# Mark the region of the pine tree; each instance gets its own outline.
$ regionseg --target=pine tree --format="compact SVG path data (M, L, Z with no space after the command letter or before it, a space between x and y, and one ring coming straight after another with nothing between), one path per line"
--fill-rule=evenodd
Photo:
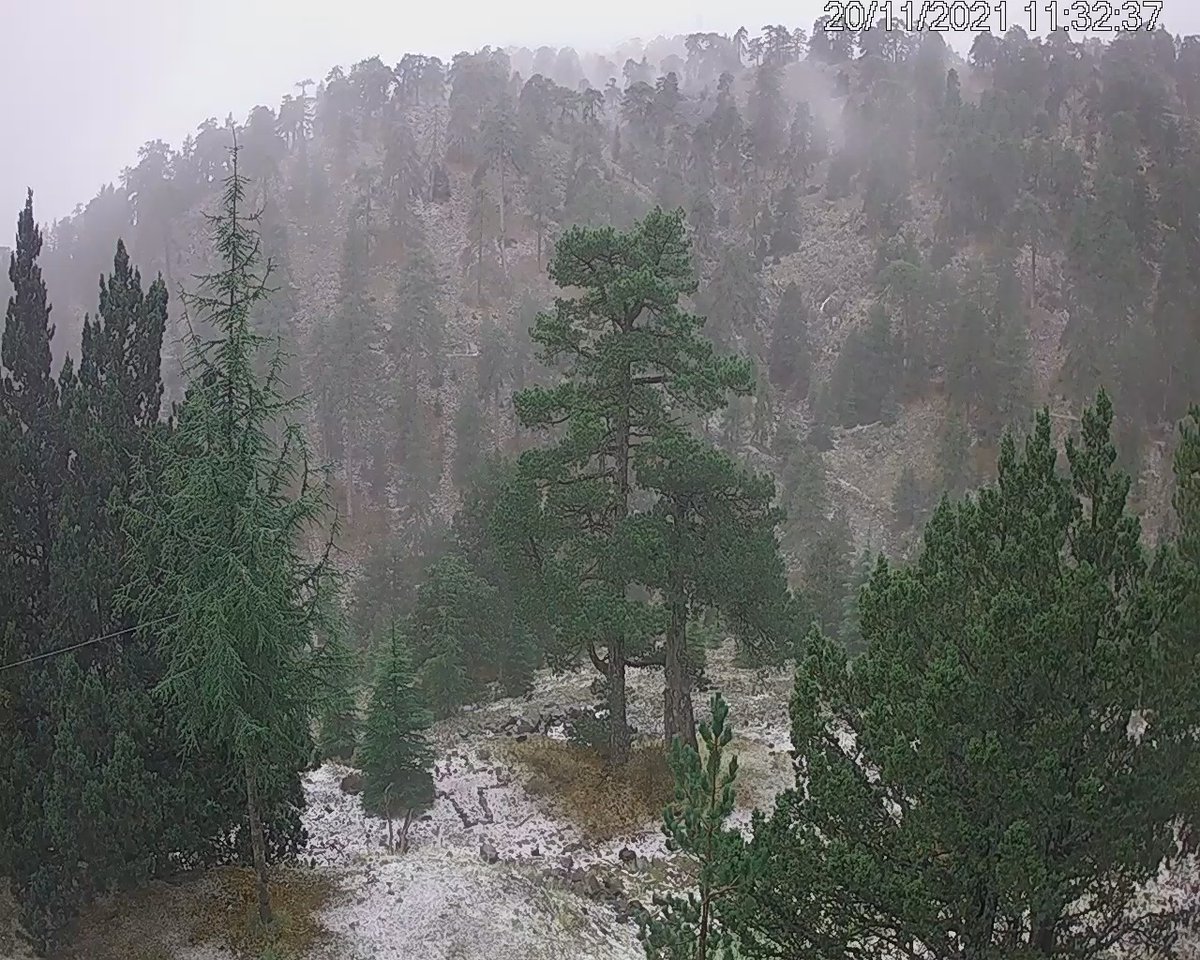
M852 574L853 546L849 526L845 515L839 511L829 520L822 524L806 555L802 558L803 589L811 605L814 618L829 635L836 638L843 618L843 605Z
M160 689L179 715L182 735L193 748L211 744L227 751L240 764L252 854L258 881L258 910L261 923L272 921L262 797L264 785L296 781L311 752L309 722L323 692L322 661L311 644L333 582L327 551L312 562L303 553L306 538L327 515L327 483L311 469L303 432L285 424L280 442L272 440L273 428L298 406L282 398L278 374L282 361L276 353L265 381L255 374L255 359L269 341L250 330L250 311L267 295L269 268L259 276L255 216L245 213L246 180L238 174L236 145L231 151L231 173L225 181L221 214L210 219L221 270L202 279L200 290L184 302L217 332L213 339L190 338L191 381L157 484L136 499L126 521L136 549L127 601L143 624L154 619L167 670Z
M358 743L359 723L356 672L356 659L351 653L343 637L344 629L342 617L338 614L330 614L328 618L332 630L318 640L327 662L326 676L329 686L318 709L316 755L321 760L333 760L343 763L351 763Z
M880 421L891 423L895 418L897 379L895 344L890 317L883 304L876 303L871 306L866 327L851 333L838 356L830 381L825 405L835 422L848 427Z
M952 407L943 425L939 445L938 460L941 476L941 492L954 497L959 496L973 485L973 474L970 461L971 438L964 416L959 408Z
M347 229L340 278L340 296L337 312L331 324L318 330L318 342L314 351L314 382L317 386L317 412L322 431L326 456L340 462L345 488L345 511L348 520L352 520L358 503L359 475L379 437L379 419L382 406L379 349L381 336L378 312L369 288L368 236L361 211L350 219Z
M927 527L919 560L909 569L880 563L862 597L862 633L868 649L849 670L846 654L819 634L809 639L791 706L798 790L782 795L771 818L756 822L750 848L768 859L765 872L743 898L736 921L744 957L804 955L812 951L812 930L821 930L825 957L841 956L847 942L883 945L902 931L906 953L935 956L1094 957L1096 930L1114 947L1156 957L1171 957L1181 906L1145 904L1141 891L1178 852L1175 829L1181 814L1191 821L1200 801L1193 733L1200 719L1193 634L1171 630L1190 585L1168 549L1151 558L1140 542L1140 523L1126 510L1130 479L1115 468L1111 405L1102 393L1066 449L1067 473L1060 471L1047 410L1020 445L1010 434L1002 443L998 482L961 501L944 501Z
M782 295L775 313L771 335L768 371L771 381L786 397L802 397L807 395L810 386L812 361L809 328L810 317L807 302L796 283L789 283Z
M728 720L729 706L718 692L711 699L711 720L699 725L703 751L677 740L671 747L671 763L675 776L675 801L664 813L663 832L670 850L680 852L698 867L698 890L685 896L667 896L659 914L642 918L640 934L651 960L705 960L729 955L736 943L735 935L721 921L721 906L736 898L739 888L756 877L758 864L744 856L745 848L739 834L725 825L734 809L738 767L736 755L727 754L734 734Z
M870 550L863 550L858 555L853 564L842 606L842 616L838 631L838 640L852 658L863 651L863 641L860 602L862 591L869 582L873 569L875 560Z
M54 647L56 565L54 548L63 479L69 450L60 408L58 386L51 374L51 309L38 260L43 239L34 219L31 192L17 220L16 248L7 267L13 295L8 299L0 348L0 604L0 629L7 661L18 661ZM61 859L48 854L55 849L45 814L54 732L46 714L56 695L51 672L20 669L0 672L0 695L11 723L5 727L0 778L8 787L0 793L0 869L12 877L25 923L41 948L51 943L53 932L70 918L80 894L59 887Z
M748 394L752 383L748 363L714 356L712 344L699 335L704 320L681 309L678 299L695 291L682 212L668 214L656 209L627 232L576 227L567 231L558 243L549 274L558 286L580 292L556 299L554 312L539 315L532 334L548 363L566 362L568 377L555 387L526 389L514 398L523 425L540 429L566 425L556 445L523 454L522 469L545 492L543 512L568 550L541 554L550 559L545 580L575 584L570 627L609 682L612 761L623 763L629 752L624 673L631 650L648 643L643 605L628 596L629 577L602 531L612 532L628 515L640 439L660 433L685 413L707 413L719 408L730 390Z
M415 227L408 231L405 241L405 256L396 290L395 305L386 342L386 349L395 375L424 382L431 390L439 389L443 382L446 348L446 319L441 308L442 285L433 256L423 232Z
M0 411L5 425L3 467L7 510L4 517L4 554L13 565L5 585L10 592L3 608L18 624L16 635L22 653L37 653L49 628L48 612L53 574L51 562L57 500L68 448L62 433L58 386L51 374L51 341L54 335L46 289L38 262L43 238L33 218L32 191L18 219L16 246L7 272L14 291L7 304L0 354L3 376L0 382Z
M426 735L433 719L422 702L407 654L394 625L372 691L364 725L360 759L364 776L363 803L366 810L386 816L389 820L400 811L405 811L405 824L401 832L401 853L405 848L408 828L413 812L429 805L434 798L434 784L431 769L434 754Z
M477 693L482 684L492 679L497 668L497 650L505 624L496 620L497 590L479 577L464 558L452 552L434 561L418 589L414 606L406 626L408 640L428 703L439 717L447 717Z
M770 476L751 474L705 442L684 434L664 436L647 445L636 471L639 487L656 497L652 507L632 513L616 534L638 583L660 594L666 620L663 630L664 696L664 734L667 744L677 737L696 747L692 687L702 664L691 662L688 624L705 609L719 612L746 649L757 652L757 660L770 660L787 645L787 584L775 529L783 514L772 506L776 493Z

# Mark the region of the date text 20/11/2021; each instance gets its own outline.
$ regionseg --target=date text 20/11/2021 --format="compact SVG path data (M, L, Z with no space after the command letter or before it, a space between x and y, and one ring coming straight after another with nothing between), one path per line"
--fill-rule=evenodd
M832 0L824 6L823 28L827 32L903 29L907 32L991 32L1003 35L1010 27L1019 26L1031 33L1065 30L1081 33L1153 31L1157 28L1163 7L1161 0L1031 0L1023 5L1017 0L915 0Z

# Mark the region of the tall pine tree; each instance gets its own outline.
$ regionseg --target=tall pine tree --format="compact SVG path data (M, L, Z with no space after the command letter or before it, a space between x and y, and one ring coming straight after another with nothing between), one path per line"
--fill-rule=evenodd
M257 875L259 919L265 924L273 919L268 888L268 851L263 822L263 788L294 782L311 754L310 719L322 696L320 651L313 643L333 581L327 550L314 561L306 556L307 540L328 513L327 484L310 466L306 441L299 427L285 425L279 442L273 436L298 403L283 399L278 375L283 360L276 353L265 379L256 374L256 357L271 341L251 331L251 309L267 295L267 271L260 273L254 215L245 211L246 180L238 174L235 145L219 214L210 219L221 270L202 279L200 290L185 303L216 331L214 339L191 338L189 372L192 381L167 450L158 485L144 492L128 515L128 529L138 546L128 598L143 623L155 619L167 672L160 688L179 715L183 737L191 746L216 745L236 758L240 768L253 860Z

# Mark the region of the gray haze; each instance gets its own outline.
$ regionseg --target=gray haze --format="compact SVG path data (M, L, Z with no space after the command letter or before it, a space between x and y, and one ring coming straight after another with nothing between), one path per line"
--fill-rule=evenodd
M4 97L0 146L0 244L6 244L27 186L34 188L38 220L47 222L67 214L135 161L138 146L158 137L175 146L206 117L243 119L258 102L274 107L298 79L322 79L333 64L347 65L376 54L393 64L408 50L444 57L485 45L570 45L581 51L607 52L622 40L705 30L730 33L743 24L753 32L767 22L809 28L825 7L824 0L743 0L735 4L714 0L608 0L575 5L558 0L460 0L454 4L395 0L129 0L115 5L91 0L0 0L0 86ZM1163 23L1175 33L1200 32L1200 2L1179 0L1166 6ZM1023 6L1022 0L1008 0L1010 12Z

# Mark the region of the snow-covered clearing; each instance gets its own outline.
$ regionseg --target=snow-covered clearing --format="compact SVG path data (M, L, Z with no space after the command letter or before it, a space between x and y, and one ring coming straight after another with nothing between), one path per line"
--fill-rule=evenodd
M314 866L335 875L343 892L319 916L338 941L326 954L339 960L452 960L533 960L555 958L621 960L643 956L628 909L670 867L656 820L622 836L591 842L575 824L551 812L523 788L523 771L512 764L506 749L515 717L533 726L542 717L591 702L588 672L559 676L543 673L530 697L504 700L468 711L434 729L440 756L436 768L437 801L410 829L408 850L404 855L388 853L386 821L363 814L358 797L343 792L339 785L350 769L329 763L306 777L308 852ZM746 755L746 800L761 804L790 779L786 722L788 676L782 672L762 675L732 668L729 649L714 653L713 671L732 705L740 752ZM661 677L642 670L630 676L630 720L647 735L660 731ZM216 960L210 952L186 960Z

